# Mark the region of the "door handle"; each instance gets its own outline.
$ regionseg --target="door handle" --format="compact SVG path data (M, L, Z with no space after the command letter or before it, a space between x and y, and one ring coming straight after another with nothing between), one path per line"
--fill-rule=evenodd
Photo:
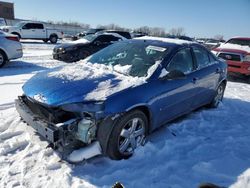
M196 83L199 78L198 77L194 77L192 80L193 83Z

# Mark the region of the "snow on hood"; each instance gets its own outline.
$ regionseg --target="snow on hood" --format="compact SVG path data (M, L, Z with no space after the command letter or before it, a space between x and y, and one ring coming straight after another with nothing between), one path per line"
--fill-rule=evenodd
M69 82L87 79L88 80L101 80L96 83L92 83L97 85L93 90L85 94L84 100L105 100L109 96L113 94L128 88L137 86L142 84L146 82L146 77L141 78L125 75L131 67L129 66L120 66L116 65L115 67L111 67L99 64L94 64L90 63L83 61L77 64L68 65L63 67L59 70L54 72L49 72L48 77L60 78L65 82ZM114 77L110 78L111 73ZM109 78L107 79L100 79L102 78ZM118 80L118 82L116 81L113 80Z
M142 37L138 37L134 39L145 40L155 40L169 43L182 44L190 44L195 42L189 41L178 39L166 38L160 37L144 36Z
M81 43L79 44L84 44L89 43L91 42L86 39L82 38L80 39L79 39L75 41L70 41L69 43L78 44Z
M249 53L250 53L250 47L248 46L244 46L235 44L225 43L226 44L222 44L217 48L231 49L236 50L240 50L245 51Z

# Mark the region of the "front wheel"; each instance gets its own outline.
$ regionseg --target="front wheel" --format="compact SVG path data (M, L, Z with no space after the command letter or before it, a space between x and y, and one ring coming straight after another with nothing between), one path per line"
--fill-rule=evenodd
M223 100L224 94L225 89L226 85L225 83L221 83L218 87L216 93L216 94L212 101L209 105L210 108L217 108L220 102Z
M137 147L144 144L145 142L145 138L147 134L148 130L148 120L145 114L142 112L138 110L134 110L124 115L114 126L108 141L107 152L108 156L112 159L118 160L122 159L126 159L133 155L134 152Z

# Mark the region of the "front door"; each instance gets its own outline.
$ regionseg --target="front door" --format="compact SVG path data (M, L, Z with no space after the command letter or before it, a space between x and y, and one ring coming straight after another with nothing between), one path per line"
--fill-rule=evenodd
M196 81L195 83L193 72L194 68L194 64L193 59L190 48L182 49L176 53L168 64L166 68L165 68L167 72L172 72L170 71L177 70L183 72L185 75L185 77L171 80L167 79L168 80L159 80L160 84L158 96L154 97L155 106L157 106L159 115L158 117L157 126L159 126L178 116L182 114L190 111L191 107L192 100L194 99L195 91L194 93Z

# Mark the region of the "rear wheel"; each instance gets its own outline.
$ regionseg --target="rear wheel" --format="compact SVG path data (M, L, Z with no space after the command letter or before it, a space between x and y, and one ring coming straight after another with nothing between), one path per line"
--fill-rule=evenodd
M0 67L4 66L4 65L7 61L6 54L5 56L4 52L0 51Z
M218 87L216 93L216 94L212 101L209 105L209 107L213 108L217 108L219 104L223 99L225 89L226 85L225 83L221 83Z
M107 152L108 156L112 159L118 160L121 159L126 159L133 155L134 152L137 147L144 144L145 142L145 136L147 135L148 129L148 120L145 114L139 110L135 110L130 112L125 115L115 124L108 141Z
M51 35L49 40L51 40L49 41L53 44L57 43L58 37L55 35Z

